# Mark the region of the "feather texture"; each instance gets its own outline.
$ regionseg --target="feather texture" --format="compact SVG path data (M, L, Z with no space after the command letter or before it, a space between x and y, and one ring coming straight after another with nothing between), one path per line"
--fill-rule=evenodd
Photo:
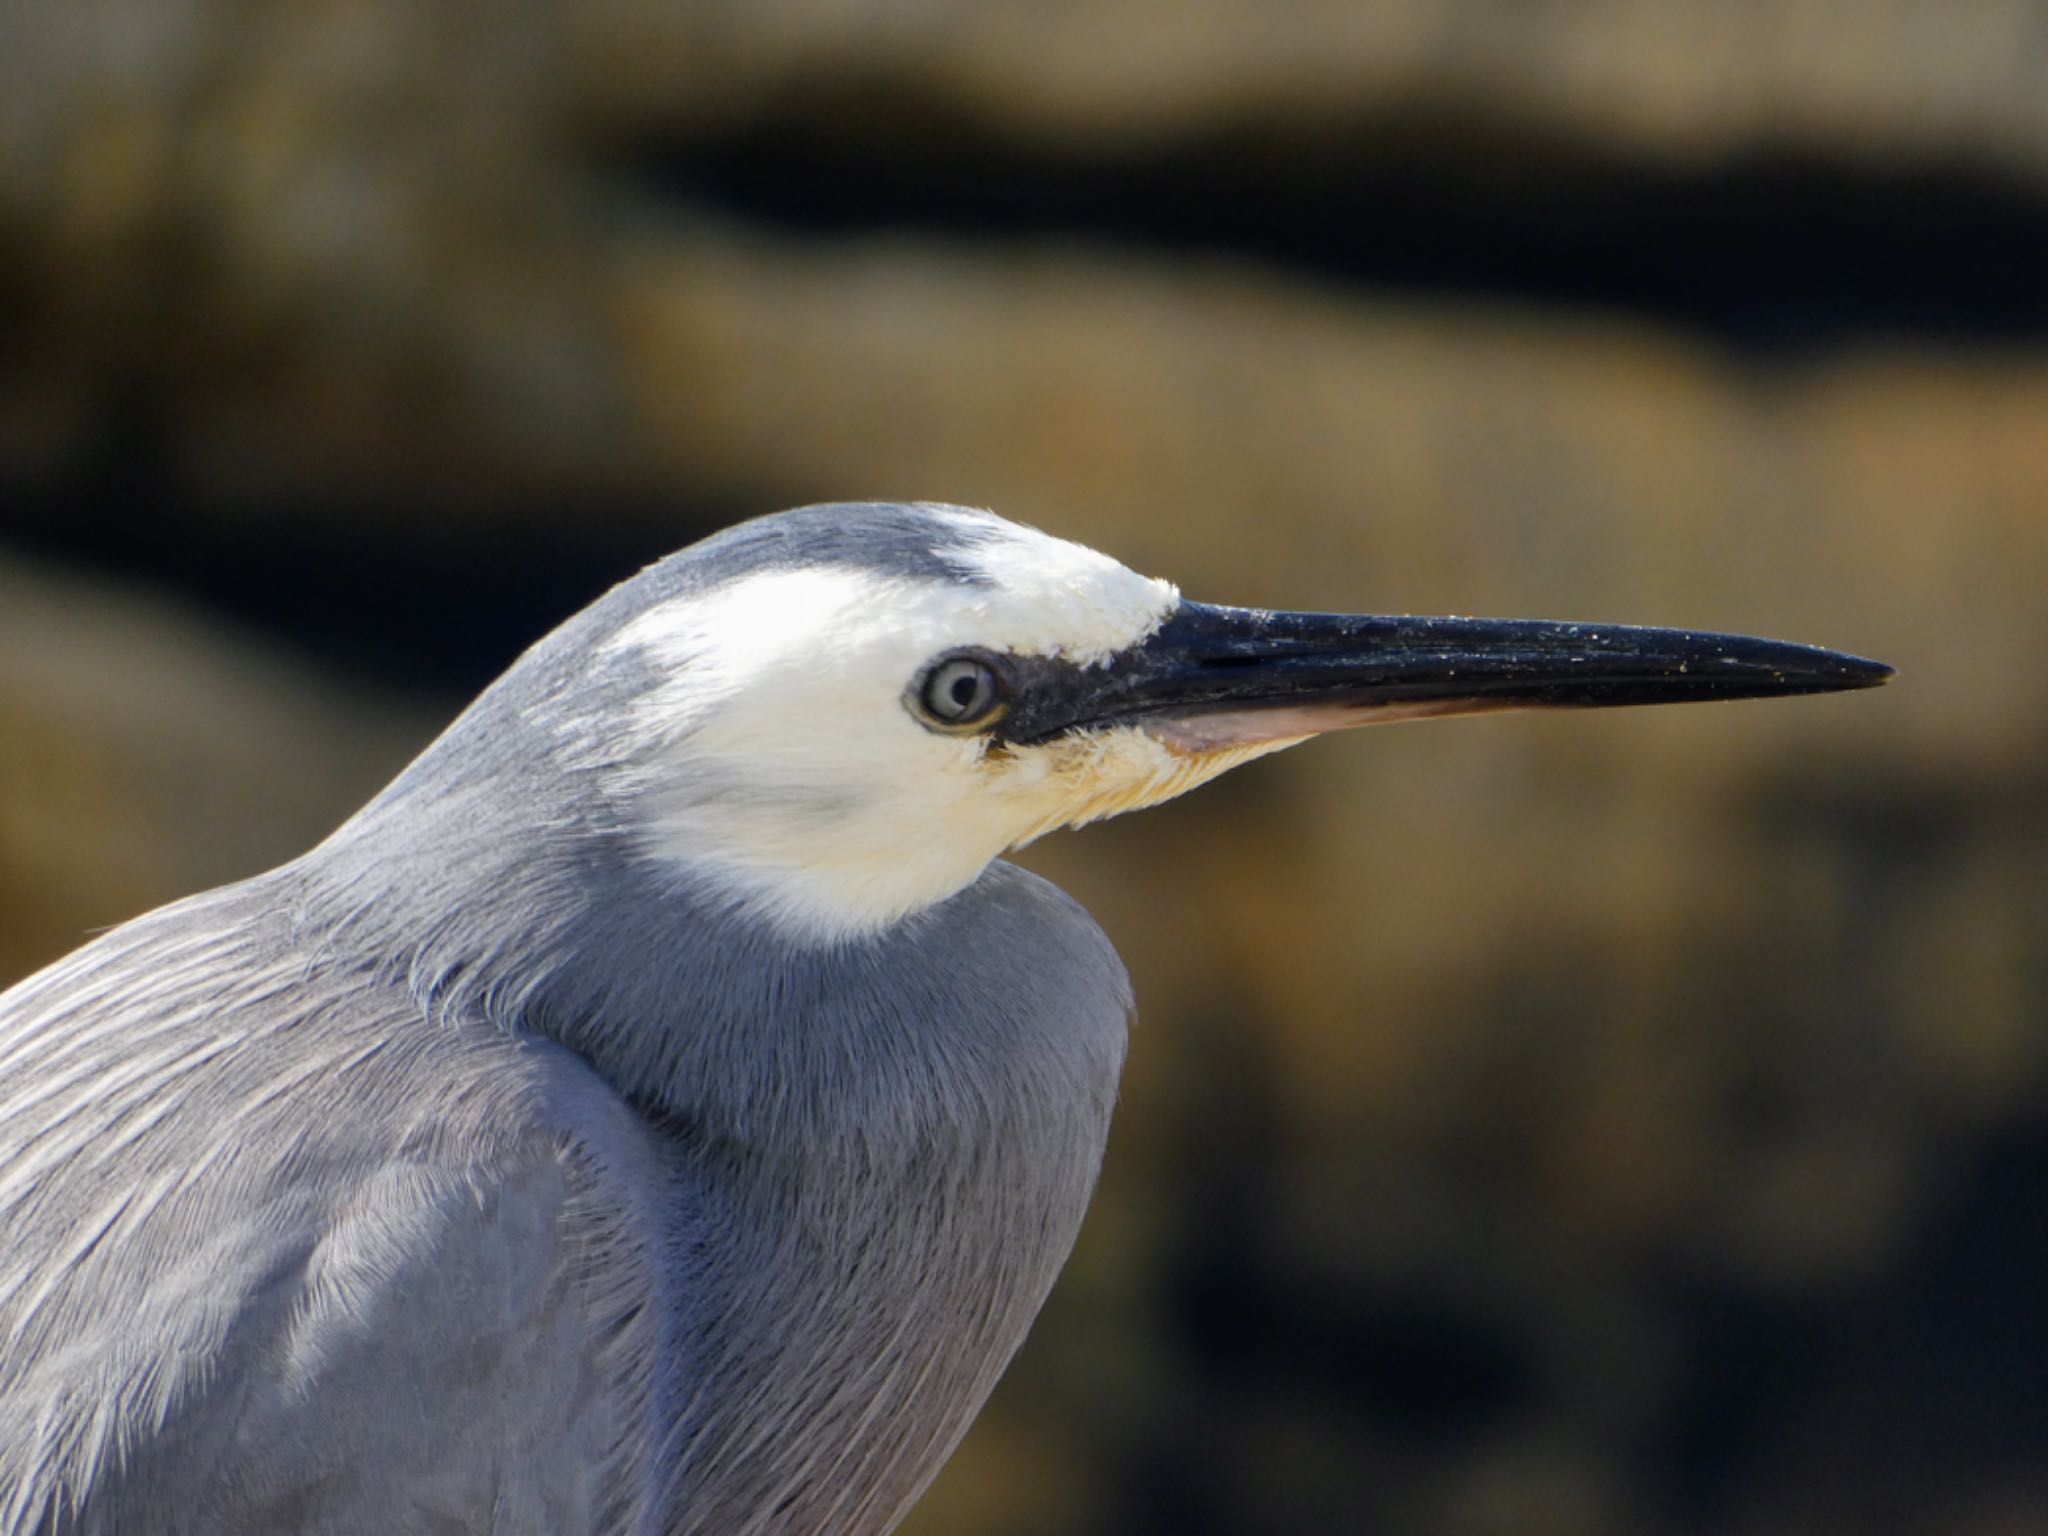
M997 861L962 891L880 931L824 946L781 938L685 867L644 856L608 727L662 683L645 654L604 642L653 606L844 534L845 516L726 536L629 583L539 644L385 792L317 850L275 872L140 917L0 996L0 1530L15 1536L419 1531L714 1536L871 1536L893 1527L956 1443L1023 1337L1074 1238L1098 1169L1123 1052L1129 997L1122 966L1087 914L1046 883ZM874 548L898 575L946 564L942 519L879 508Z

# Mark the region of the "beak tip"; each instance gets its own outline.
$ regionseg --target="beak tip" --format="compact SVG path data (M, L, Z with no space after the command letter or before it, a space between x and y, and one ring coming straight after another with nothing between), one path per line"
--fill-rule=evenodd
M1844 653L1842 657L1842 687L1856 689L1883 686L1896 678L1897 669L1888 663Z

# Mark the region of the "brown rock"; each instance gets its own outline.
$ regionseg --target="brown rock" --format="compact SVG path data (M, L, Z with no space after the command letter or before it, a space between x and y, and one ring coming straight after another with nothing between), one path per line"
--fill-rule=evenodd
M412 709L337 685L277 653L272 644L145 594L13 558L0 564L0 985L83 942L91 933L170 899L269 867L317 842L424 742L431 723Z

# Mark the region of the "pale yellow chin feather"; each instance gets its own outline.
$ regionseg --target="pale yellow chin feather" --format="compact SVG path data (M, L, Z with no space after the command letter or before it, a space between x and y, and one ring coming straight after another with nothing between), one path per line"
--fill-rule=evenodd
M1121 727L1099 732L1078 732L1033 751L1042 754L1048 773L1027 795L1035 813L1009 846L1017 849L1052 831L1083 825L1158 804L1180 795L1252 759L1295 745L1310 735L1274 736L1206 747L1169 741L1148 728Z

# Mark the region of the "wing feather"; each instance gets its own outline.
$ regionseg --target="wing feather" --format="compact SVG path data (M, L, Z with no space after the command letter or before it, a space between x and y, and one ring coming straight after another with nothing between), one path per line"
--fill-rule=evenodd
M636 1529L646 1515L647 1371L657 1319L644 1213L637 1210L634 1134L579 1060L554 1047L422 1016L405 991L359 975L306 985L304 970L213 897L140 920L0 999L0 1532L588 1532Z

